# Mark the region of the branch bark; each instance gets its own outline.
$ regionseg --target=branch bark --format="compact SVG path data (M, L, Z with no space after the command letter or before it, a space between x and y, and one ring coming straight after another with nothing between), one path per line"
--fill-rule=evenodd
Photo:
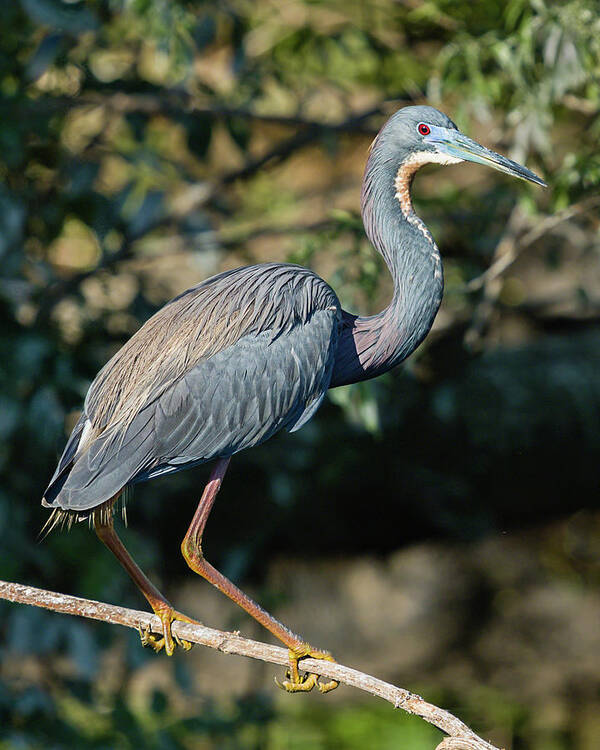
M571 205L554 215L544 217L525 232L526 219L519 205L515 205L510 215L503 233L496 247L492 263L484 272L467 283L463 289L468 292L483 290L482 297L475 309L471 323L465 335L465 342L472 350L481 349L482 340L494 312L497 307L503 284L502 276L507 269L513 265L523 252L535 242L561 224L589 211L600 205L600 196L593 195Z
M395 707L422 718L448 735L438 746L436 750L499 750L476 734L455 716L405 689L395 686L351 668L338 663L306 658L302 660L302 666L307 670L387 700ZM134 610L10 582L0 581L0 598L12 602L41 607L64 614L76 615L137 629L141 626L158 633L163 632L158 616L147 612ZM244 656L279 665L288 666L288 651L284 648L247 639L235 633L224 632L196 624L190 624L177 621L173 623L173 633L186 640L218 650L224 653Z
M465 287L466 291L472 292L481 289L488 282L493 280L499 276L516 261L520 254L547 233L551 231L560 224L589 211L600 205L600 196L594 195L568 206L554 215L544 217L518 239L510 218L507 224L508 230L508 235L503 235L495 250L493 262L483 273L468 282ZM518 217L522 219L519 212Z

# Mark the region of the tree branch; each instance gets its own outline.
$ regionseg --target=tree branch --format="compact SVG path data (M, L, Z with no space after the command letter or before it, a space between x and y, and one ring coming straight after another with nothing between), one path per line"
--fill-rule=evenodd
M307 670L356 688L388 701L395 707L422 718L448 735L436 750L499 750L478 736L461 721L448 712L427 702L420 696L338 663L307 658L302 660L302 666ZM163 632L159 617L148 612L133 610L104 603L48 591L20 584L0 581L0 598L13 602L41 607L65 614L76 615L137 629L141 626L158 633ZM173 633L183 639L230 654L240 655L284 666L288 665L288 651L284 648L246 639L235 633L224 632L199 625L174 621Z
M528 231L524 233L522 237L517 240L516 233L512 228L510 218L507 224L509 231L502 237L495 250L493 263L480 275L470 280L465 286L465 291L471 292L479 290L488 282L499 276L516 261L520 254L547 233L551 231L560 224L589 211L600 205L600 196L592 195L563 209L554 215L547 216L540 220Z

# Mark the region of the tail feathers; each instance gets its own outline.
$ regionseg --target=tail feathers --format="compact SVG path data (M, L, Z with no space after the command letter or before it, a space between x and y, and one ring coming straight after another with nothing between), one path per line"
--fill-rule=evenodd
M133 487L129 484L98 508L93 508L86 511L78 511L57 506L53 507L46 522L40 530L37 541L42 541L55 529L63 530L65 526L68 532L75 523L87 520L90 526L93 527L97 518L95 514L99 509L101 522L106 523L120 505L121 514L124 525L127 526L127 504L133 493Z
M42 503L43 507L57 507L56 498L60 493L65 483L74 464L75 456L80 446L85 440L86 434L90 431L91 426L84 411L80 417L71 434L60 459L57 467L43 496ZM86 430L86 422L89 426Z
M102 521L112 516L116 500L121 496L122 507L126 499L123 489L147 462L153 446L152 411L147 410L136 417L123 436L117 432L107 432L100 435L95 434L90 422L84 413L75 427L42 500L42 505L53 509L41 532L42 538L58 527L71 527L73 523L87 519L92 525L97 517ZM123 517L126 523L126 515L123 507Z
M57 502L57 498L64 486L68 478L74 462L72 461L63 468L60 473L56 474L47 488L42 499L42 506L49 508L55 507L59 507L59 503Z
M69 531L73 524L80 521L85 520L86 517L74 512L57 507L54 507L49 515L47 520L40 530L38 537L38 541L45 539L51 532L57 528L63 529L66 526Z
M78 423L42 501L43 506L69 511L82 517L87 517L90 511L109 501L142 470L146 467L151 459L154 447L153 410L148 409L138 414L124 434L116 430L107 430L99 435L93 435L89 420Z
M52 531L58 527L62 528L66 525L69 530L75 521L84 520L80 515L63 509L60 505L58 498L72 470L86 420L84 414L82 414L69 439L49 484L45 491L41 502L42 506L53 509L46 522L41 529L38 537L38 541L42 540Z

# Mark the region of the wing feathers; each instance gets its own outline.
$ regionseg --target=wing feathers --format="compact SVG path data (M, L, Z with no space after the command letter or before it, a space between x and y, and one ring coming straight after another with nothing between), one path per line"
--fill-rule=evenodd
M239 269L211 278L172 301L148 321L100 372L87 394L82 420L73 432L45 499L54 506L81 511L97 506L117 493L123 486L256 445L281 428L296 429L309 419L320 403L329 384L340 317L339 302L331 289L308 269L284 264L267 264ZM87 450L79 445L84 426L89 423L95 436Z

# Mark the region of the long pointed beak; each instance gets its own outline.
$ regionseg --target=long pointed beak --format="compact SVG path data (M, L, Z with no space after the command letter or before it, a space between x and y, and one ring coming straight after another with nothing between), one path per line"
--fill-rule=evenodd
M429 135L424 137L424 141L435 145L439 151L452 157L485 165L515 177L534 183L543 187L547 187L546 183L539 177L525 167L503 156L484 147L466 136L459 131L435 126L431 126Z

